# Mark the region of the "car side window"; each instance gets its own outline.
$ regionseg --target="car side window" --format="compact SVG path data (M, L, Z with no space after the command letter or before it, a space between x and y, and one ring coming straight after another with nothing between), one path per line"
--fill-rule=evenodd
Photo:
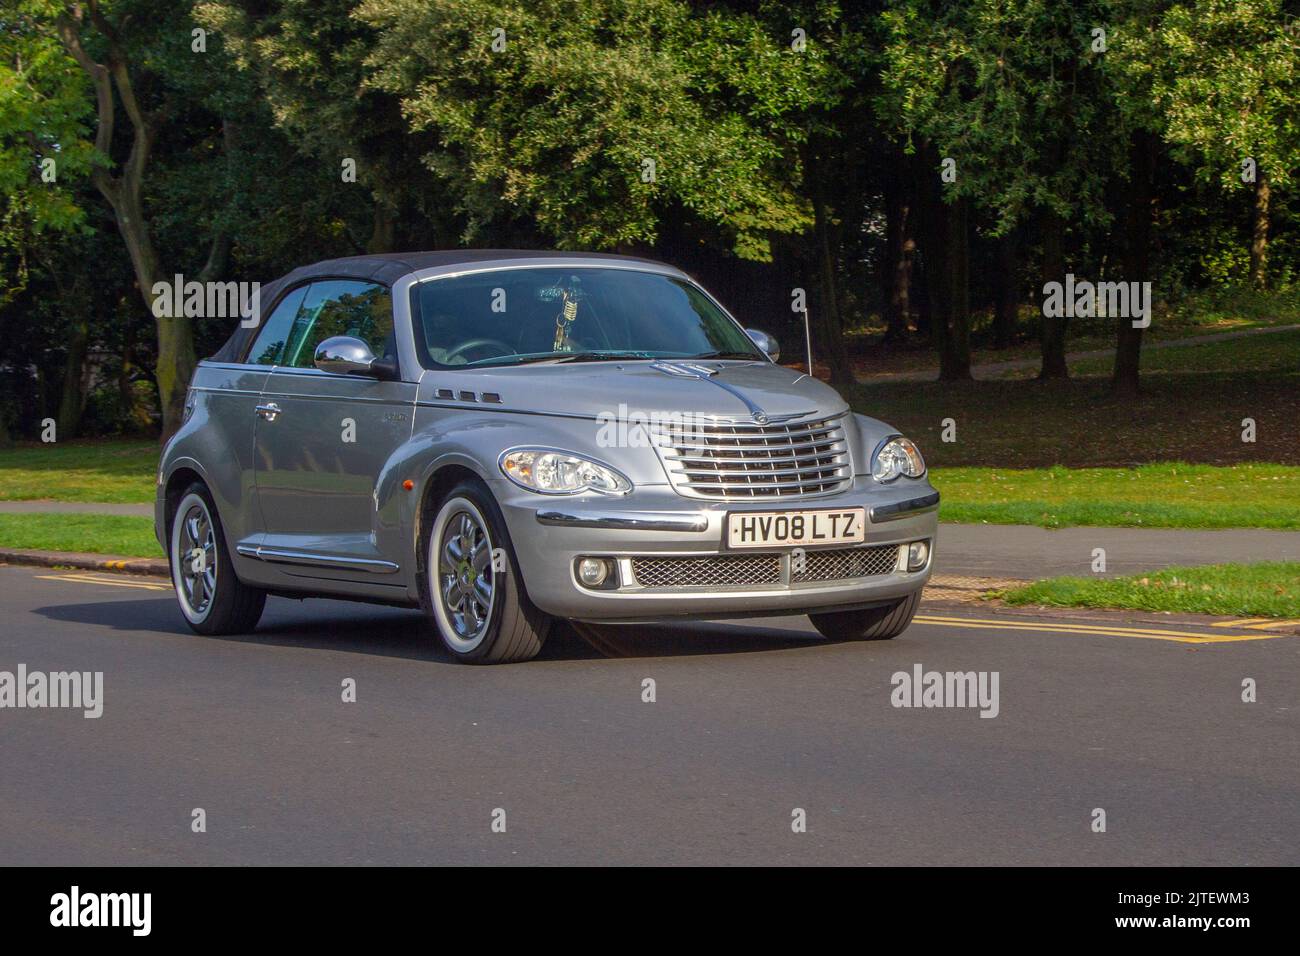
M313 367L315 350L319 344L330 337L344 335L363 340L377 357L392 357L395 352L391 298L388 288L372 283L353 280L326 280L312 283L292 324L279 365L306 368Z
M288 294L283 298L263 324L248 354L246 363L257 365L278 365L291 329L309 288L305 285Z

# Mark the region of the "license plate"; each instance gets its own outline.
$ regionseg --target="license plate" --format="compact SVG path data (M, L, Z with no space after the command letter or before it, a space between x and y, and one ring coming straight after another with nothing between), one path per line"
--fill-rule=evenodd
M732 549L811 546L862 543L865 539L865 508L851 508L838 510L762 512L735 512L728 515L728 547Z

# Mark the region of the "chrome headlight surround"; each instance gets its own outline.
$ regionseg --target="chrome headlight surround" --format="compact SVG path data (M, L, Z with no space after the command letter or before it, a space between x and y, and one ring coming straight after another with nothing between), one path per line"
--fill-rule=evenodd
M634 488L629 479L612 467L595 459L557 448L522 446L505 450L498 459L498 466L503 475L513 483L526 490L545 495L562 496L581 494L589 491L606 495L620 496L628 493Z
M891 482L900 477L921 478L926 474L926 466L919 450L910 440L900 435L893 435L880 442L873 453L871 461L871 475L877 481L883 483Z

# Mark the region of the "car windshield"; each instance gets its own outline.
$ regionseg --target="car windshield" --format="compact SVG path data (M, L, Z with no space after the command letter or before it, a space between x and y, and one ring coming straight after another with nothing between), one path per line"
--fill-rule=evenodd
M764 359L747 335L708 296L690 282L664 275L619 268L567 267L505 269L424 281L412 287L412 313L421 360L427 368L656 359Z

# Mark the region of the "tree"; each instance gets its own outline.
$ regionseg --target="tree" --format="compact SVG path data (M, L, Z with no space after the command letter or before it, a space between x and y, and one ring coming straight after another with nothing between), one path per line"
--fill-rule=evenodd
M899 136L915 150L922 140L929 145L926 177L937 179L944 164L950 179L928 192L951 210L934 209L929 219L937 225L923 254L940 260L945 277L936 290L948 305L948 329L937 323L938 339L957 351L948 358L948 377L963 377L962 342L968 337L969 317L961 305L967 293L961 285L966 257L963 200L991 219L990 235L999 239L1030 218L1037 222L1042 249L1041 274L1044 282L1064 280L1068 227L1082 229L1104 225L1109 218L1104 192L1123 134L1109 109L1093 29L1107 20L1104 0L1075 3L1053 0L976 0L959 6L922 0L896 0L883 16L888 27L884 79L887 92L877 109L883 123L892 119ZM1043 317L1041 378L1065 377L1066 318Z
M420 159L437 147L431 135L410 130L398 97L367 84L366 59L374 52L377 31L353 15L358 0L282 0L252 14L228 0L211 0L195 6L195 20L218 32L225 47L266 98L275 124L296 145L298 156L332 175L333 191L339 193L344 162L354 162L356 182L344 190L360 194L371 225L358 244L370 253L394 252L406 244L429 248L454 244L457 231L452 200Z
M1151 96L1163 122L1163 137L1175 147L1175 155L1196 168L1199 177L1229 189L1250 188L1253 194L1248 280L1258 289L1266 285L1270 211L1274 190L1289 189L1300 163L1300 125L1297 121L1297 105L1300 101L1300 32L1286 15L1281 0L1196 0L1171 7L1139 48L1144 56L1131 59L1131 71L1150 76Z
M64 234L85 229L85 213L76 196L75 184L90 171L96 155L84 135L92 110L86 96L88 83L75 66L69 63L58 40L44 31L31 5L22 5L0 24L0 196L0 255L5 259L4 282L0 287L0 306L22 290L28 274L30 249L51 234Z
M190 17L189 7L156 0L89 0L85 3L24 0L17 20L23 27L21 42L46 54L41 61L53 76L79 69L93 130L64 130L57 149L74 156L83 150L94 158L81 169L110 209L129 257L139 299L153 314L155 288L178 272L201 282L217 280L228 270L238 233L249 226L250 208L241 190L256 185L266 206L304 185L298 180L268 181L249 160L273 154L278 143L268 143L269 117L256 100L254 86L236 70L229 69L218 38L206 36ZM196 362L195 316L156 316L157 362L154 370L165 438L180 425L185 392ZM251 246L263 246L281 224L277 223L249 237ZM52 218L34 209L31 222L48 222ZM173 266L184 261L200 267L187 273Z
M802 57L771 40L757 19L716 10L696 12L677 0L595 0L580 6L556 0L523 5L476 0L455 0L428 6L388 0L367 0L355 15L379 32L365 87L395 94L412 129L435 134L440 147L425 154L424 161L458 198L468 221L464 238L471 241L504 212L531 218L540 233L561 248L615 249L654 242L661 217L670 206L685 210L697 223L719 229L737 255L762 261L770 258L769 234L802 232L812 224L808 203L798 195L800 112L812 104L820 59L816 51Z
M86 94L87 81L65 55L57 40L41 30L30 8L20 7L0 25L0 189L4 197L0 210L0 309L26 293L34 271L41 276L48 257L91 233L75 184L93 167L95 153L83 136L91 109ZM85 403L81 384L89 321L83 310L89 280L80 277L56 289L52 319L66 347L58 421L60 435L74 435ZM44 329L30 328L18 338L25 361L39 363L38 347ZM9 442L7 422L0 421L0 441Z
M149 58L143 54L149 20L132 16L131 12L161 15L160 9L112 12L92 0L86 4L51 4L50 17L55 32L67 52L91 81L96 101L95 152L107 161L93 167L90 179L113 210L118 228L130 256L137 284L145 305L152 311L155 299L154 286L166 273L160 261L144 201L144 187L152 152L167 114L163 105L150 108L137 93ZM192 323L188 316L157 319L158 361L156 372L165 438L179 427L185 392L195 364ZM213 278L220 271L226 238L217 234L212 244L208 262L198 276L201 282ZM128 122L127 155L121 162L113 159L119 102ZM96 46L103 54L91 54Z

